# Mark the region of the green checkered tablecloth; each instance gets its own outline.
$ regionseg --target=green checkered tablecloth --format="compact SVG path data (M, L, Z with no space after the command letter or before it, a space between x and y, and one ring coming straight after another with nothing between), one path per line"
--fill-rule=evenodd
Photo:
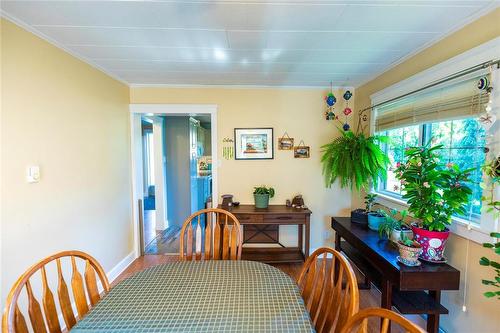
M71 332L188 332L314 332L309 316L296 284L288 275L269 265L251 261L207 261L203 262L181 262L165 264L147 269L125 280L112 289L83 320L77 323Z

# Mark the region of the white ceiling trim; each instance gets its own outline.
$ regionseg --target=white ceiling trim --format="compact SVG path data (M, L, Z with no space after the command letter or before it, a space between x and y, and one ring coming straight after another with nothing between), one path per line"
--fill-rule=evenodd
M496 1L483 8L471 16L442 35L432 40L417 48L413 51L402 57L390 65L388 67L372 76L372 77L362 81L357 85L358 88L373 80L388 71L410 59L424 50L430 47L456 32L462 28L483 16L491 12L500 6L500 4Z
M209 84L205 85L193 84L138 84L133 83L129 84L130 88L190 88L223 89L274 89L307 90L329 90L331 87L323 86L298 86L294 85L290 86L284 85L277 86L271 85L225 85ZM335 90L341 90L348 89L354 91L355 87L351 86L333 86L332 89Z
M26 30L38 37L42 39L67 53L76 58L84 62L94 68L100 71L111 78L124 84L130 87L130 83L117 75L108 71L91 60L69 49L60 43L36 29L32 26L12 15L11 15L0 8L0 17L8 20Z

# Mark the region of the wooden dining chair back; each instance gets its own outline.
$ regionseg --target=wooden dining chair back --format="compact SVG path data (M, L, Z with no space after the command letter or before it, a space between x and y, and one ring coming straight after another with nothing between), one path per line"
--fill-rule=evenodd
M19 277L8 295L2 321L2 333L25 333L29 332L40 333L58 333L64 331L68 331L100 300L102 295L108 292L110 288L108 280L102 267L92 256L80 251L64 251L48 257L35 264ZM71 266L71 296L65 279L62 266L67 267ZM48 276L57 276L57 307L53 292L50 288L50 284ZM36 291L35 284L41 284L41 297L43 310L35 295ZM19 303L27 303L27 311L22 311ZM100 294L96 273L104 293ZM78 271L78 266L84 267L84 276ZM73 312L72 303L76 304L77 315ZM63 317L64 323L59 322L59 313ZM29 326L25 318L25 314L29 319ZM22 301L18 302L21 297Z
M226 210L215 208L211 208L201 210L193 214L186 219L182 227L180 235L180 256L181 260L240 260L242 249L242 234L240 224L236 217Z
M368 333L368 318L381 318L380 333L388 333L390 330L390 324L395 323L400 326L403 332L412 333L425 333L426 331L402 316L390 310L382 308L367 308L360 311L348 320L341 333Z
M299 287L306 306L310 314L311 319L317 332L339 332L348 319L358 311L359 303L359 296L357 282L354 272L350 264L342 254L332 248L324 247L316 250L308 257L300 274L298 281Z

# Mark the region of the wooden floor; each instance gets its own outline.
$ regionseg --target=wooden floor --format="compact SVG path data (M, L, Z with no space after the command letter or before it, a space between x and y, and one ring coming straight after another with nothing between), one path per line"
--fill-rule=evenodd
M147 268L166 263L178 261L178 255L146 255L137 259L121 274L113 281L112 286L116 285L116 284L137 272L141 271ZM376 288L372 288L369 290L360 290L360 308L375 307L380 306L380 293ZM292 263L288 264L273 264L272 266L278 268L296 280L297 280L303 265L302 263ZM369 332L379 332L379 320L369 320ZM406 316L408 319L425 328L425 322L420 316ZM392 331L393 333L404 332L399 327L393 327ZM359 273L358 280L362 281Z

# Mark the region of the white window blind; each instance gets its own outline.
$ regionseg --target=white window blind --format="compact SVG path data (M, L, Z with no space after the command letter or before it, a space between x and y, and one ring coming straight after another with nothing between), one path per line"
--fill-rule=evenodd
M478 70L473 73L442 83L416 93L389 101L374 108L375 118L375 132L385 131L387 130L409 126L440 121L451 120L474 117L484 113L489 98L488 93L484 90L480 90L477 85L480 78L485 77L491 81L489 70Z

